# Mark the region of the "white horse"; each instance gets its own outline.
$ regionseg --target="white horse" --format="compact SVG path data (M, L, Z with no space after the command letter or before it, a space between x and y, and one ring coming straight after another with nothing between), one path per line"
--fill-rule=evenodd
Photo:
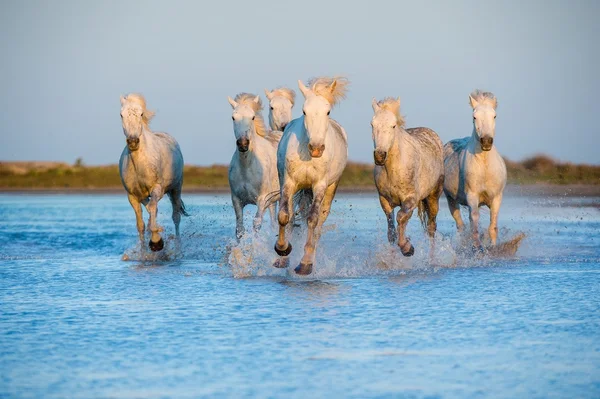
M292 119L292 109L295 103L295 92L288 88L277 88L271 91L264 89L265 93L270 105L269 116L269 125L272 130L277 131L284 131L285 127Z
M507 172L505 163L493 144L495 132L495 126L497 99L492 93L476 90L469 96L470 104L473 109L473 131L471 137L453 140L447 143L444 148L445 179L444 188L450 211L460 232L465 227L460 214L459 205L469 206L472 238L474 247L478 250L482 249L478 233L479 207L485 204L490 210L490 217L489 234L492 245L496 245L497 237L497 220L507 177Z
M269 207L271 218L274 224L276 202L279 198L279 180L276 167L277 163L277 148L282 132L272 131L267 131L261 114L262 104L259 96L246 93L239 93L234 100L228 97L229 102L233 109L232 118L237 147L231 160L228 174L233 206L236 217L236 236L239 240L244 233L243 216L243 208L250 203L258 207L252 226L257 230L261 227L264 211Z
M346 132L339 124L329 117L331 109L345 94L348 81L344 78L315 78L309 84L310 89L298 80L299 87L305 99L303 107L303 116L292 121L286 126L284 135L278 147L277 161L280 183L280 207L278 215L279 233L275 248L276 253L283 257L274 262L274 267L286 267L289 261L287 257L293 248L286 238L286 227L293 217L294 195L301 190L312 198L307 218L308 234L303 257L295 272L301 275L311 274L315 257L315 249L321 233L321 228L327 217L340 179L347 162L348 149Z
M403 255L410 256L414 254L414 248L405 234L406 226L415 208L418 208L418 214L431 239L431 246L436 230L436 219L439 208L439 199L443 190L444 171L443 156L443 144L439 137L433 130L423 127L404 129L405 122L400 113L400 99L387 98L379 102L373 99L372 106L375 114L371 121L374 146L374 180L379 193L380 204L386 216L388 225L388 239L391 244L397 241ZM397 205L401 207L397 215L397 236L394 224L394 209Z
M172 136L161 132L152 132L149 127L149 122L155 113L146 109L146 103L144 97L138 94L130 94L125 97L121 96L121 115L123 131L126 137L127 144L122 153L119 164L121 180L128 194L129 201L135 213L140 241L143 245L145 228L142 216L141 203L145 206L149 214L149 220L148 225L151 235L149 246L152 251L159 251L163 249L164 242L159 233L163 230L157 223L157 204L166 193L172 202L172 218L175 225L176 236L179 236L179 227L181 215L187 215L181 196L184 160L178 144Z

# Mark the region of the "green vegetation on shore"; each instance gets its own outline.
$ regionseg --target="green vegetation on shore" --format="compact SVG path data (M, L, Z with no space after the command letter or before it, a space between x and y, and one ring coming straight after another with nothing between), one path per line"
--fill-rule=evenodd
M0 162L0 190L57 189L117 189L122 188L117 165L99 166L85 166L79 158L73 166L63 163L41 162ZM554 184L577 184L600 185L600 166L590 165L581 165L557 162L546 156L538 155L519 162L506 160L509 184L533 184L537 183ZM187 165L185 169L184 189L211 190L219 190L228 189L227 165L201 166ZM347 166L339 186L348 189L374 189L373 176L373 165L350 162Z

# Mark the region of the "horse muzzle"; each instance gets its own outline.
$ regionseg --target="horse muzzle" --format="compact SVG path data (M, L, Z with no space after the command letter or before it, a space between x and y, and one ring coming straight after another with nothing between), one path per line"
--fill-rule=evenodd
M129 138L127 139L126 140L128 149L131 151L136 151L139 147L140 138Z
M323 144L316 146L309 143L308 145L308 149L310 154L312 158L320 158L323 154L325 149L325 145Z
M490 151L493 145L493 137L481 137L480 140L481 147L483 151Z
M248 138L240 138L242 139L238 139L236 142L237 147L240 152L247 152L249 147L250 142Z
M374 163L379 166L385 165L384 164L387 158L387 152L379 150L375 150L374 153Z

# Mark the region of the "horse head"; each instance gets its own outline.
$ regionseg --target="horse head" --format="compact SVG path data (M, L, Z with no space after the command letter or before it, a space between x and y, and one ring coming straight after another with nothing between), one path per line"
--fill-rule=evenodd
M479 141L482 151L490 151L493 145L495 131L495 125L497 101L496 97L492 93L475 90L469 97L470 104L473 110L473 121L474 131Z

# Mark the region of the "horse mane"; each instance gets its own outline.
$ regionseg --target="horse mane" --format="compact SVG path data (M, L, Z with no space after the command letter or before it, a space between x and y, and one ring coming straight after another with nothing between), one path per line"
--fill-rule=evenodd
M495 109L497 108L497 99L493 93L484 91L477 89L470 94L470 97L474 99L477 103L484 104L491 106Z
M347 87L349 83L348 79L344 77L319 77L310 79L308 86L315 94L323 97L333 106L346 97ZM336 84L334 89L330 90L331 85L335 82Z
M294 106L295 102L295 92L291 89L284 87L279 87L275 89L271 92L272 97L273 96L281 96L287 99L291 102L292 106Z
M392 112L396 116L397 122L399 127L405 127L405 121L404 117L400 113L400 102L398 99L391 97L387 97L382 100L378 102L379 107L383 109Z
M236 95L234 101L240 104L244 104L248 106L255 112L254 125L257 134L262 137L266 137L268 134L262 114L263 104L262 106L262 101L259 96L257 103L255 100L257 95L243 92Z
M133 103L138 105L143 109L142 116L142 120L146 127L149 127L149 123L156 113L147 109L146 105L146 101L144 96L138 93L130 93L125 97L125 101Z

